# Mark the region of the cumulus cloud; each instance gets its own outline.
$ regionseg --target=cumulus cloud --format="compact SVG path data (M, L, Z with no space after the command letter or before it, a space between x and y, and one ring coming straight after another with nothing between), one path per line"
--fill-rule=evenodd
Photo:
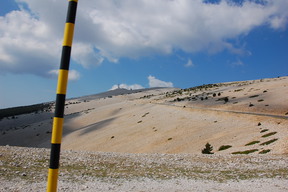
M148 79L148 83L150 88L157 87L173 87L173 83L172 82L168 82L160 80L153 76L150 75L146 78ZM126 84L119 84L117 85L113 85L111 89L109 90L116 90L114 89L122 88L130 90L130 89L134 90L138 89L142 89L146 88L141 85L137 84L128 85Z
M195 66L191 59L188 59L187 63L183 66L187 67L191 67Z
M69 70L68 79L68 80L73 81L78 80L80 77L80 73L78 71L74 70ZM60 70L51 70L47 73L53 78L54 78L58 77L59 71Z
M58 59L60 50L59 42L55 39L50 39L49 36L50 30L46 24L32 17L28 12L24 11L12 11L4 17L0 17L0 73L4 73L8 72L15 73L30 73L38 75L45 75L49 69L54 68L59 63Z
M225 50L229 51L233 54L242 54L246 51L234 45L230 40L246 34L257 27L265 25L275 30L286 28L288 20L288 0L266 0L260 1L246 0L241 3L235 3L231 0L220 0L216 3L208 3L202 0L157 0L153 1L141 0L124 0L118 1L110 0L80 1L77 14L72 59L86 68L99 65L106 59L112 62L116 62L122 57L135 58L156 54L171 54L175 50L181 50L188 53L205 51L215 53ZM20 4L26 3L28 8L15 11L0 17L0 73L30 73L43 76L59 65L62 38L67 6L67 2L51 0L42 1L36 0L16 0Z
M129 90L143 89L144 87L138 84L129 85L125 84L120 84L118 85L113 85L111 89L109 90L114 90L119 88L123 88Z
M173 83L171 82L167 82L160 80L155 77L150 75L149 77L148 75L149 86L150 88L155 87L173 87Z

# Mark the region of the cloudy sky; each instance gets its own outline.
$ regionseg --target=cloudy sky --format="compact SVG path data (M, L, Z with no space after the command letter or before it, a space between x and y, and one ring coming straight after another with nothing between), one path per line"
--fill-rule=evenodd
M79 0L70 67L69 82L67 94L68 98L75 97L103 92L115 88L119 83L122 88L132 89L155 87L173 87L186 88L204 84L232 81L256 79L288 75L288 11L288 0L283 0ZM0 13L0 108L31 104L55 100L57 77L62 46L63 32L66 16L68 0L1 0Z

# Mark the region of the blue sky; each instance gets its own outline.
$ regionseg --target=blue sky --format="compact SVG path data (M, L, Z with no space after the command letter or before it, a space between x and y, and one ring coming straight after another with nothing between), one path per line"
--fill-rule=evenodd
M287 29L288 19L288 0L144 0L123 0L119 1L107 0L79 0L76 21L75 33L72 50L72 56L67 94L68 98L104 92L113 88L119 84L124 88L132 89L162 86L186 88L204 84L275 77L288 75L288 33ZM66 0L59 1L51 0L42 1L36 0L1 0L0 13L0 108L26 105L55 100L57 77L57 71L59 67L62 44L63 32L68 4Z

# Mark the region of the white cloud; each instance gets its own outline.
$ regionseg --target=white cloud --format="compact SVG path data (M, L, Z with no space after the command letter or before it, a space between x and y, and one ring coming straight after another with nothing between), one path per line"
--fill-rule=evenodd
M195 66L191 59L188 59L187 63L183 66L187 67L194 67Z
M181 50L189 53L202 51L216 53L220 51L227 50L234 54L242 54L246 51L228 41L248 33L259 26L266 25L274 29L285 29L288 22L288 0L267 0L261 4L254 0L247 0L240 4L233 3L229 0L223 0L218 3L210 4L206 3L202 0L157 0L153 1L141 0L123 0L119 1L109 0L86 0L79 3L76 21L74 44L72 50L72 59L85 67L96 66L102 63L104 58L116 63L120 57L136 58L156 54L170 54L175 50ZM62 38L67 6L67 1L48 0L44 1L34 0L17 0L18 3L27 3L29 10L22 9L18 11L14 11L0 18L0 73L30 73L43 76L59 65Z
M109 90L114 90L119 88L123 88L129 90L143 89L144 87L138 84L129 85L125 84L120 84L118 85L113 85L111 89Z
M167 82L160 80L153 76L149 75L148 78L149 83L149 87L173 87L173 83L171 82Z
M78 80L80 77L80 73L78 71L74 70L69 70L68 79L68 80L73 81ZM58 77L59 71L60 70L51 70L47 73L53 78L54 78Z
M55 39L54 38L50 39L50 30L46 24L32 17L28 12L24 11L12 11L4 17L0 17L0 73L4 73L8 72L15 73L30 73L45 76L48 70L55 67L59 62L58 58L60 54L60 42Z
M99 54L95 53L95 50L93 49L93 45L90 44L77 42L78 43L74 43L71 55L72 55L72 59L73 59L77 62L83 65L83 67L87 68L92 65L97 66L101 64L103 62L104 58Z

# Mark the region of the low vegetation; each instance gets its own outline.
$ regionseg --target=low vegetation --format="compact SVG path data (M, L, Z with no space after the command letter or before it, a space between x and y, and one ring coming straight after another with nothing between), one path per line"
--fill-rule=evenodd
M259 132L262 133L269 131L269 129L264 129Z
M271 136L276 134L278 132L271 132L269 133L268 133L262 136L263 138Z
M253 145L261 142L259 141L253 141L248 143L244 146L248 146Z
M10 117L12 118L18 115L33 113L44 112L44 111L48 112L52 112L51 111L52 106L51 108L52 103L40 103L42 104L38 104L26 106L14 107L12 108L0 109L0 119L2 119L6 117Z
M254 98L260 96L258 95L253 95L248 98Z
M279 139L272 139L270 140L262 143L259 145L268 145L278 140Z
M213 150L213 146L210 144L208 143L206 144L204 149L202 149L202 154L215 154L211 151Z
M248 154L253 153L259 150L257 149L250 149L252 150L240 151L231 153L234 154Z
M223 145L219 147L218 151L220 151L228 149L232 147L231 145Z
M265 154L271 151L270 149L266 149L268 150L263 150L258 153L260 154Z

